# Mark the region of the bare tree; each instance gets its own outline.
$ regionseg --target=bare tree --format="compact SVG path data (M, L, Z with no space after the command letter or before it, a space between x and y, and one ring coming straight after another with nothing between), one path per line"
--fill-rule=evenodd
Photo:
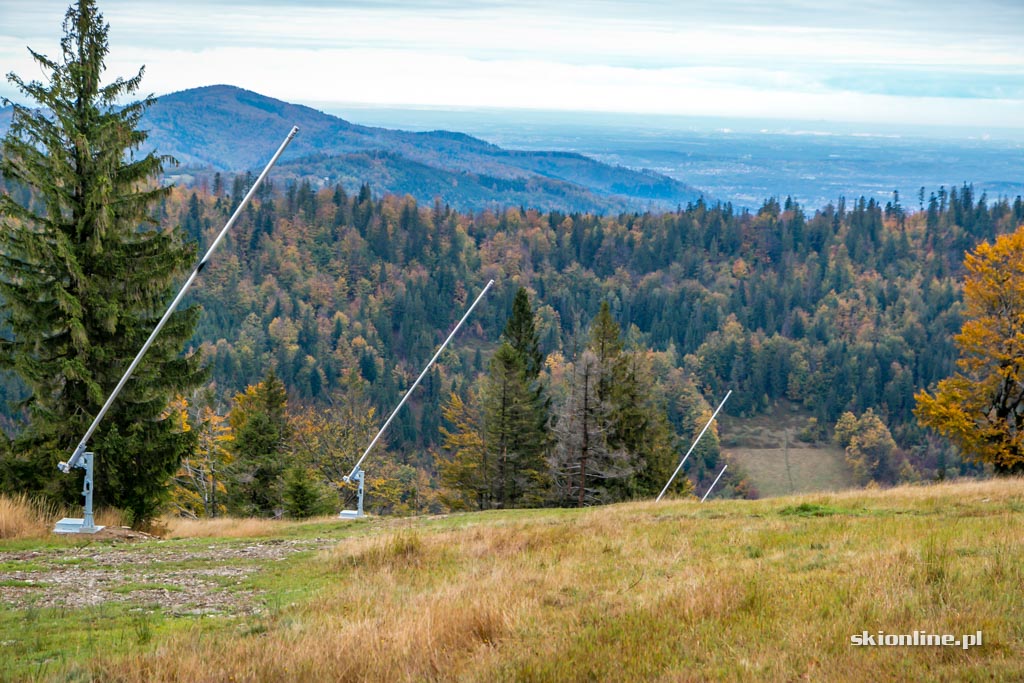
M610 406L598 396L601 373L600 360L594 352L585 350L572 368L568 398L559 413L554 429L556 446L549 460L555 497L560 504L583 506L608 502L608 482L626 477L631 473L626 452L609 448L607 436L610 422Z

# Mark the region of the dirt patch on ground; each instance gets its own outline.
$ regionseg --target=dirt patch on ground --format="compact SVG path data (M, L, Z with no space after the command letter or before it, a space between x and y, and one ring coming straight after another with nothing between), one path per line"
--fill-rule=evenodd
M0 607L20 609L35 607L83 608L109 602L129 603L145 609L160 609L171 615L218 615L231 616L259 613L264 607L258 595L243 586L246 579L263 569L267 562L282 560L296 553L336 545L337 539L269 540L208 545L158 540L139 532L115 528L107 535L99 532L82 545L36 551L0 552Z
M150 534L134 530L129 527L117 526L106 526L91 536L95 540L136 541L151 540L155 540L159 537Z

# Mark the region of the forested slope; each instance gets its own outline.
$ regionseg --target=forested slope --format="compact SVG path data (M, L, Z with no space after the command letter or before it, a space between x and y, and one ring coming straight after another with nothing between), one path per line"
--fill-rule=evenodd
M278 182L261 191L191 295L204 309L193 344L202 348L212 372L206 402L226 414L233 396L274 370L289 390L289 406L375 405L377 417L364 425L380 424L486 280L496 279L495 290L431 373L389 433L391 457L408 465L406 485L434 480L440 449L441 408L452 392L471 403L509 315L518 287L529 290L545 365L541 377L555 407L567 399L566 376L588 341L588 329L602 302L608 302L626 348L641 353L657 403L666 411L681 451L695 432L695 400L706 408L732 388L727 414L754 416L781 398L802 405L814 415L802 438L826 440L844 412L873 425L876 418L891 431L899 450L871 477L886 481L970 471L944 443L925 434L913 418L914 392L951 373L955 356L952 337L960 328L960 271L965 249L1024 223L1024 202L976 198L970 186L934 192L925 210L908 214L899 202L841 201L810 214L791 201L767 200L756 214L700 201L674 212L597 216L511 208L501 212L458 213L439 203L422 206L409 197L376 196L368 185L352 196L339 186L317 190L307 182ZM246 190L246 175L229 179L201 177L194 187L176 187L158 215L164 225L178 224L205 247ZM705 469L718 466L713 455L687 469L697 481L707 480ZM751 495L739 472L729 485L736 494Z
M357 372L381 411L393 404L487 278L497 280L497 290L426 382L416 409L400 416L393 437L397 445L428 447L437 443L439 399L451 389L463 393L485 369L489 351L497 342L519 284L530 289L550 373L584 345L585 328L605 300L633 345L658 352L665 369L675 367L710 401L734 389L727 413L752 416L780 397L803 404L816 415L823 438L843 412L880 414L901 447L920 454L918 466L933 473L942 448L924 449L925 437L911 414L914 392L951 373L955 352L951 338L959 328L959 278L964 249L1024 222L1024 203L976 198L969 186L934 192L925 210L908 215L896 200L884 206L865 200L829 206L810 215L791 201L768 200L756 214L699 202L677 212L608 217L515 210L467 215L393 196L375 197L367 186L356 196L300 183L262 197L246 215L195 295L205 309L195 343L204 345L219 393L225 397L258 379L272 365L298 401L322 402L342 385L347 373ZM204 244L231 210L232 197L179 187L165 208L164 222L178 222Z

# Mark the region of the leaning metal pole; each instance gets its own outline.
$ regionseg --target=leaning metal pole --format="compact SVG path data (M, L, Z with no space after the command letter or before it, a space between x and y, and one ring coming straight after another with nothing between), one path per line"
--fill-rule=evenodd
M135 358L100 410L68 461L59 463L59 469L68 474L75 467L85 451L88 442L102 419L140 362L195 280L208 263L212 255L280 156L298 131L298 127L293 127L288 135L261 173L203 257L196 266Z
M494 280L490 280L428 363L419 376L403 397L352 469L349 475L343 478L346 483L356 476L361 464L385 431L411 394L415 390L430 368L438 358L462 325L468 318L474 309L494 283Z
M702 504L706 500L717 483L727 469L728 465L726 464L722 469L711 485L705 493L701 500Z
M660 501L678 474L687 459L728 399L733 390L729 390L713 414L681 461L661 492L655 501Z

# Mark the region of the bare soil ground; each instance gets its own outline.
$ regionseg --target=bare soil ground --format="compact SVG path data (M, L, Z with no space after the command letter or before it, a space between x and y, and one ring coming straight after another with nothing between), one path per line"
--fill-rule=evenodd
M295 553L336 545L337 539L267 540L204 544L157 540L145 534L115 527L98 533L81 544L38 550L0 552L0 604L3 608L24 609L30 607L80 608L111 602L129 603L141 607L159 607L168 615L210 615L237 616L259 612L262 604L252 592L242 587L246 578L266 567L268 561L281 560Z

